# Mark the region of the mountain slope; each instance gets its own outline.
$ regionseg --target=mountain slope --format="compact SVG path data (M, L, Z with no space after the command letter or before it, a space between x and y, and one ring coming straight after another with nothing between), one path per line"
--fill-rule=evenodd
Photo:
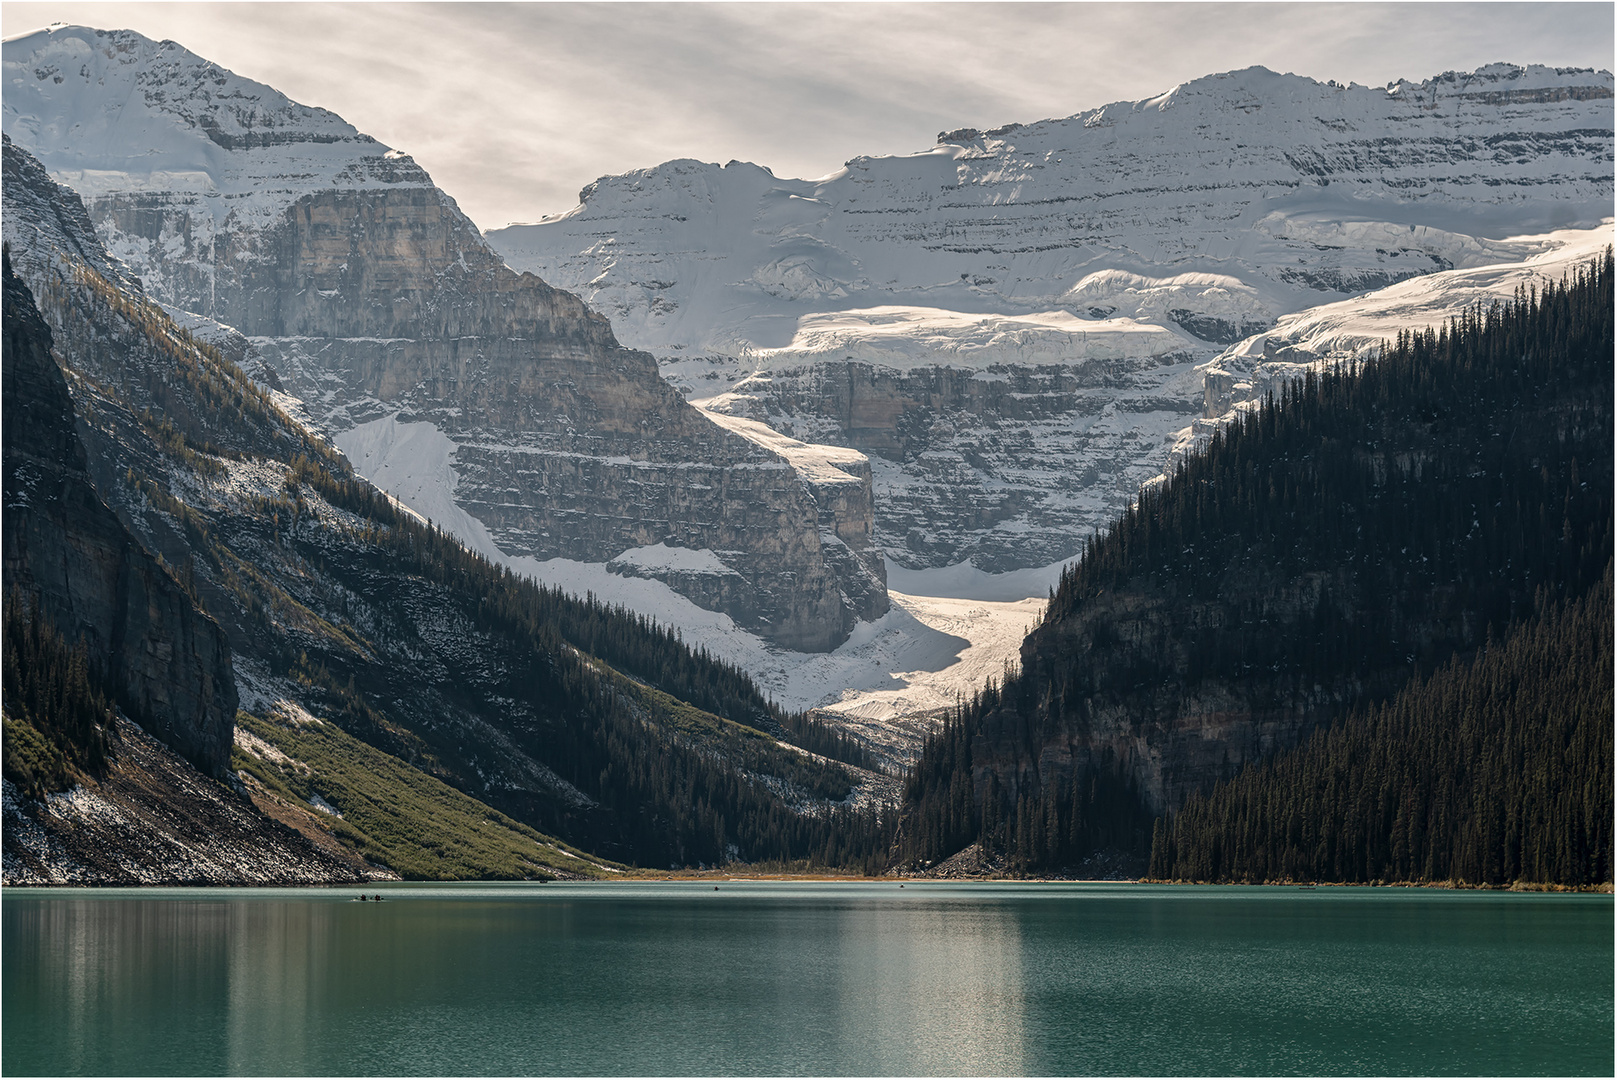
M139 545L93 488L69 390L51 354L52 335L10 264L8 245L4 262L4 559L5 621L5 883L339 883L378 875L348 851L325 849L260 814L250 801L225 787L237 698L226 636L163 565Z
M619 347L607 323L572 295L506 268L448 196L408 157L382 146L337 118L225 71L170 42L156 43L130 32L57 27L5 42L4 131L81 194L103 242L163 305L231 326L252 340L253 365L304 402L311 420L329 436L377 423L428 425L453 458L455 503L493 555L606 562L629 550L664 545L705 553L703 573L657 563L639 571L787 647L823 651L842 641L855 623L886 611L882 562L867 550L868 522L838 520L841 489L865 482L845 472L822 483L804 477L772 450L712 423L669 390L646 355Z
M1446 881L1500 886L1518 882L1586 887L1613 880L1612 584L1609 567L1604 581L1576 603L1549 606L1503 642L1489 645L1468 665L1456 662L1402 692L1388 704L1320 731L1300 747L1251 768L1158 822L1152 848L1151 875L1162 878L1237 881Z
M90 478L128 531L216 621L228 639L241 705L255 717L309 714L523 824L617 859L656 863L806 857L843 823L870 842L874 819L844 806L858 772L782 744L763 729L784 732L784 721L744 677L632 614L545 590L473 554L357 477L338 454L294 420L222 354L185 333L100 251L76 197L5 140L5 227L18 274L31 282L69 378Z
M197 607L168 569L141 547L98 496L91 480L67 385L50 354L51 336L26 289L12 273L6 258L4 408L5 501L3 527L5 589L13 590L70 642L84 642L88 664L101 673L121 707L172 749L210 775L225 775L237 702L228 644L221 628Z

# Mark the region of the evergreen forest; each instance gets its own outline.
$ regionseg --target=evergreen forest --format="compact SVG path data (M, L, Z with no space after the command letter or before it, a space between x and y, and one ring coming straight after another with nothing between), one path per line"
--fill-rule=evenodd
M1464 315L1437 329L1403 332L1369 361L1309 374L1227 426L1083 549L1022 649L1021 663L962 705L926 747L909 780L899 838L900 861L923 866L977 841L1023 872L1053 871L1105 852L1145 862L1155 832L1160 875L1223 881L1271 878L1537 880L1574 884L1610 878L1611 682L1598 664L1573 672L1594 694L1571 713L1565 683L1516 690L1515 720L1494 722L1491 698L1456 690L1480 649L1487 671L1535 671L1501 645L1529 621L1563 644L1608 573L1612 555L1612 261L1609 253L1567 280ZM1313 733L1308 754L1366 752L1366 740L1384 742L1385 769L1334 776L1341 805L1370 805L1396 782L1389 816L1360 813L1327 840L1326 802L1286 786L1304 771L1318 783L1321 756L1248 770L1250 779L1208 790ZM1407 698L1427 736L1452 749L1416 781L1394 699ZM1524 744L1568 738L1597 759L1575 770L1567 753L1511 758ZM1185 733L1212 709L1246 719L1227 731ZM1261 823L1251 815L1260 784L1264 792L1287 816ZM1551 796L1577 806L1541 826ZM1455 790L1416 805L1440 775ZM1485 819L1464 817L1459 807L1498 806ZM1152 822L1189 798L1183 816ZM1162 747L1160 768L1139 746ZM1419 860L1410 845L1420 812Z
M1154 878L1214 881L1452 882L1500 886L1519 881L1577 886L1612 881L1613 775L1613 580L1609 571L1594 592L1569 603L1551 602L1501 643L1488 645L1469 662L1457 658L1392 699L1315 733L1304 745L1248 769L1156 823L1150 872Z

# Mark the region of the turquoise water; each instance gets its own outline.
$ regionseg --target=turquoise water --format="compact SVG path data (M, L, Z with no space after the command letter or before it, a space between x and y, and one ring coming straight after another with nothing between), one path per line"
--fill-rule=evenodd
M388 903L360 904L340 889L5 890L3 897L3 1027L0 1068L6 1074L1243 1074L1613 1074L1613 898L1377 889L1195 888L1100 884L742 883L387 886Z

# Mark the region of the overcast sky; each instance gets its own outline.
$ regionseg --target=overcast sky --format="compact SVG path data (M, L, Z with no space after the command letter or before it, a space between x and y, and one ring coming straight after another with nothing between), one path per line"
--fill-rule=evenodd
M940 130L1031 121L1156 94L1199 75L1257 65L1314 77L1379 85L1497 61L1613 68L1613 4L552 4L0 3L6 37L60 20L169 38L241 75L270 84L300 102L328 108L381 141L411 154L481 227L490 228L568 210L582 186L595 178L682 157L755 161L783 176L819 177L859 154L906 153L928 148Z

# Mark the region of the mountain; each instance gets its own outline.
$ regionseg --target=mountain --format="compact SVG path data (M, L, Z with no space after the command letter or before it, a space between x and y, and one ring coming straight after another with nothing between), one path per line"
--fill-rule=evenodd
M1610 248L1563 284L1465 315L1439 330L1404 331L1388 349L1362 364L1306 375L1217 433L1162 484L1151 486L1064 574L1041 623L1023 642L1020 668L964 706L923 753L907 791L906 857L935 862L976 841L1012 853L1022 867L1063 865L1107 848L1144 857L1152 818L1298 742L1322 724L1387 701L1417 679L1499 640L1551 604L1576 602L1608 580L1613 541L1613 263ZM1497 739L1468 737L1447 778L1467 807L1493 789L1469 786L1499 773L1488 749ZM1426 722L1452 734L1494 719L1452 700ZM1517 687L1524 701L1543 701L1547 685L1527 681ZM1185 855L1204 864L1209 848L1186 841ZM1544 782L1569 784L1578 776L1554 767ZM1321 815L1302 823L1320 835L1334 826ZM1309 798L1302 791L1283 794L1295 809ZM1574 884L1588 866L1565 863ZM1318 791L1308 813L1326 813ZM1226 828L1247 827L1224 814Z
M859 455L821 454L812 470L692 409L660 379L650 356L619 346L608 323L574 296L507 268L455 205L408 156L378 143L327 111L304 106L197 57L173 42L153 42L135 33L60 26L4 42L4 132L80 195L103 244L183 324L215 337L196 316L239 332L244 364L301 402L306 418L372 472L404 457L406 472L426 469L422 448L446 479L419 506L494 558L614 563L624 575L653 578L784 647L821 652L840 643L859 620L879 617L887 608L883 564L870 546L869 476Z
M1145 480L1164 471L1179 431L1205 415L1201 365L1293 314L1425 274L1518 262L1562 247L1553 231L1610 217L1613 188L1612 76L1607 72L1501 64L1378 88L1336 85L1255 68L1200 78L1145 101L1113 103L1062 119L941 133L935 147L910 155L856 158L820 180L779 179L757 164L679 161L595 181L569 213L487 234L511 266L539 273L608 314L624 341L657 354L665 374L708 411L751 418L802 440L848 446L870 456L876 491L875 545L896 563L916 569L970 562L989 572L1045 565L1077 555L1079 538L1106 525Z
M5 448L4 573L7 590L16 589L70 642L84 641L88 663L106 673L122 708L198 768L217 777L227 774L237 698L225 633L200 610L166 569L136 541L95 493L66 385L50 354L51 338L27 291L11 273L8 257L5 318L4 431Z
M284 835L269 817L348 860L341 876L511 877L616 873L604 858L657 865L749 859L868 858L881 834L872 807L884 779L821 755L847 749L815 725L782 714L735 668L684 647L675 633L634 614L542 587L482 558L357 476L347 461L220 352L177 324L101 246L80 199L4 137L4 228L16 302L39 315L7 320L7 432L20 409L18 467L7 444L6 587L73 635L102 581L118 580L117 597L157 597L179 611L159 632L138 637L167 610L148 598L146 618L93 627L102 634L127 623L126 651L147 667L97 663L131 720L169 750L193 754L225 783L114 738L104 776L90 762L71 791L16 804L43 831L41 863L17 870L21 880L127 875L147 851L194 845L196 830L159 842L165 801L177 785L200 792L187 814L194 824L230 813ZM212 642L224 738L193 751L171 724L183 718L192 639ZM73 861L110 804L124 814L123 851L99 872ZM169 701L142 712L139 676L164 677ZM33 360L37 375L12 384L12 346ZM237 864L256 850L250 836L234 854ZM103 571L115 556L128 570Z

